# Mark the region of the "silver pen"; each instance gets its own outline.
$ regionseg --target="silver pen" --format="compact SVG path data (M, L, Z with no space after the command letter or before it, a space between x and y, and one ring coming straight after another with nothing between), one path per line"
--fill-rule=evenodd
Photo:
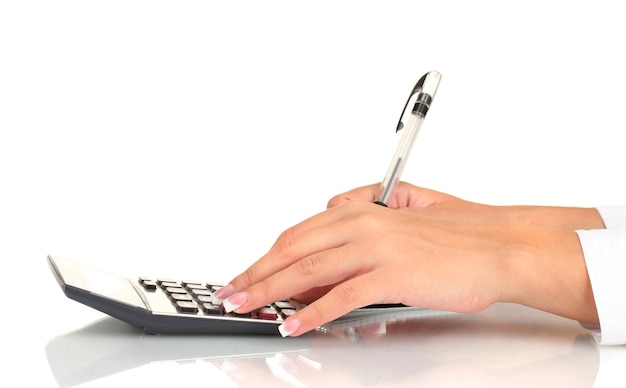
M386 175L382 182L376 197L375 203L383 206L387 206L387 202L400 179L408 157L422 124L435 96L441 77L440 73L436 71L431 71L421 77L411 92L400 117L396 132L403 130L403 133ZM408 106L412 109L410 111L406 110Z

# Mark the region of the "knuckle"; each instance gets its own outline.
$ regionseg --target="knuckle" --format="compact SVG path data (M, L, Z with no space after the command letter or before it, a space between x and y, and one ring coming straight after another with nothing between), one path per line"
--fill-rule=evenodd
M327 202L327 208L330 208L335 207L346 201L346 200L343 195L337 195L333 197Z
M337 298L342 305L352 306L357 304L361 294L358 289L349 284L345 283L335 288Z
M370 230L377 230L384 229L384 225L380 224L382 222L379 216L370 212L359 212L355 217L355 222L360 225Z
M274 246L275 251L282 257L289 256L292 251L298 244L299 239L298 235L293 228L289 228L281 233L276 242Z
M319 255L313 255L301 260L296 264L296 268L300 276L305 277L309 277L314 275L319 272L319 270L322 265L322 261Z
M254 272L253 268L249 268L243 272L235 278L231 282L239 288L246 288L253 283L254 279L255 279Z
M256 291L260 293L260 295L268 295L272 287L271 286L269 280L265 279L261 281L255 285Z

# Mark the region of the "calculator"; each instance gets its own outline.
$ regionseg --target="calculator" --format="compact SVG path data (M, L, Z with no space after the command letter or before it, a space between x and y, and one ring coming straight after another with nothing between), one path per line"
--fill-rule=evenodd
M155 278L139 276L135 279L131 279L58 256L49 255L47 259L53 274L67 297L141 329L148 334L279 334L278 327L289 316L305 306L291 300L276 301L254 311L244 314L225 312L220 300L215 299L213 294L222 284L200 280L181 280L159 277ZM437 315L443 312L396 304L378 304L355 310L320 328L324 330L341 329L392 319Z

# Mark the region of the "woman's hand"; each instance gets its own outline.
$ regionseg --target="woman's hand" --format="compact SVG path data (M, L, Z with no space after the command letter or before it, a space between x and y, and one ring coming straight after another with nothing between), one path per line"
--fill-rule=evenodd
M581 249L574 231L506 223L493 207L471 203L445 194L402 184L388 205L397 209L375 205L371 188L358 189L330 200L329 209L283 232L268 253L215 295L219 298L227 298L223 305L230 311L247 312L277 300L294 297L309 305L285 321L281 328L282 335L299 335L357 308L374 303L399 303L433 309L463 312L478 311L497 301L521 303L591 323L597 318Z

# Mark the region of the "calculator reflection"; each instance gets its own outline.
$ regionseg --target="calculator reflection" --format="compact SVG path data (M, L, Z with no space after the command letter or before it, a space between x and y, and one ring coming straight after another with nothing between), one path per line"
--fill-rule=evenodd
M581 330L549 324L544 326L526 322L485 323L484 317L458 315L384 321L334 330L316 331L297 338L286 338L270 335L150 335L112 318L104 318L78 330L56 337L48 343L45 350L52 373L61 387L90 386L127 386L132 383L159 385L180 384L227 386L339 386L346 387L371 385L404 386L461 386L465 385L523 387L552 381L561 386L592 386L598 369L599 357L597 347L591 338Z

